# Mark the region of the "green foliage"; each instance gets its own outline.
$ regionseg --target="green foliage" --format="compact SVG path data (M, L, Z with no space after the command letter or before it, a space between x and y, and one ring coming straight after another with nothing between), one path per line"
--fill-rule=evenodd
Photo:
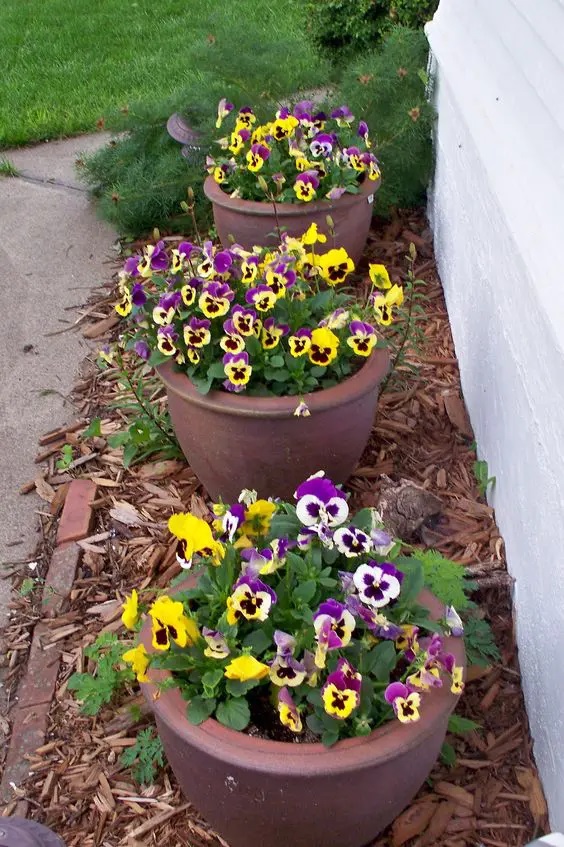
M473 471L477 483L480 496L485 496L486 493L489 486L494 487L496 483L496 476L489 476L488 464L486 460L476 460L473 464Z
M442 556L438 551L432 549L424 551L417 550L412 554L422 565L425 585L435 594L443 604L453 606L459 611L466 609L471 605L467 595L474 589L475 585L466 576L463 566Z
M431 173L433 161L431 135L434 118L434 111L426 96L428 48L426 37L422 31L399 26L394 28L377 49L364 54L347 66L338 87L339 99L348 104L355 115L363 118L368 124L382 171L382 185L375 197L375 211L386 216L393 207L408 207L422 202Z
M151 456L158 455L160 459L182 458L183 454L174 434L167 407L161 402L163 394L163 386L157 375L143 364L129 371L120 353L116 354L119 370L118 381L123 390L115 404L129 421L128 427L107 437L108 445L113 448L123 447L123 463L126 468L135 463L148 460Z
M472 615L465 620L464 625L464 637L468 664L473 664L481 666L486 666L494 662L499 662L501 658L499 650L495 643L492 631L488 622L474 615Z
M217 134L215 124L218 101L224 96L234 103L253 105L261 119L269 114L283 99L325 84L328 76L327 67L319 61L307 43L297 15L293 26L289 26L290 16L282 17L279 5L261 2L253 15L241 14L237 5L224 4L222 13L213 17L213 41L202 40L191 44L191 65L183 70L176 92L166 99L157 100L149 106L133 104L126 113L117 112L107 118L106 125L113 133L125 133L98 152L83 159L81 174L99 201L100 214L126 235L138 235L166 222L167 227L191 234L190 222L180 206L190 185L195 191L196 217L200 227L209 222L209 207L203 197L202 186L205 175L205 156ZM171 139L166 130L166 121L173 112L178 112L199 136L197 143L187 151L187 158L181 154L181 145Z
M23 579L19 589L19 592L22 597L27 597L32 594L38 584L43 583L43 580L39 578L27 577Z
M94 643L85 649L85 655L97 665L94 673L74 673L70 678L68 684L69 689L75 692L76 699L81 701L81 710L84 714L92 716L96 715L104 705L108 704L125 683L131 681L135 678L133 672L128 668L121 667L122 655L131 646L119 641L115 633L102 633Z
M421 28L433 16L439 0L308 0L305 10L306 29L312 42L321 55L326 57L335 64L373 48L387 34L394 23L414 28Z
M138 733L135 744L124 751L121 757L121 763L126 767L130 767L133 778L140 784L148 785L154 782L155 776L158 769L164 767L164 751L160 737L156 735L152 727L148 727Z
M0 157L0 176L7 177L15 177L19 176L20 172L16 167L9 159L4 157Z
M61 449L61 457L57 460L56 464L56 468L60 470L65 470L72 464L73 460L73 447L69 444L65 444Z
M449 718L448 725L448 732L455 734L464 734L476 730L480 728L481 725L472 720L456 714L452 714Z

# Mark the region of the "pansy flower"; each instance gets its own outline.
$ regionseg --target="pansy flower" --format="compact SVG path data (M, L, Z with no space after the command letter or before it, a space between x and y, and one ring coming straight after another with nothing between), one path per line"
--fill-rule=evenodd
M326 327L320 327L313 330L311 336L311 343L308 352L308 356L311 363L320 366L326 366L332 362L338 355L339 339L331 330Z
M236 128L234 132L231 133L228 148L231 153L236 156L241 152L245 143L250 137L250 133L248 129L244 128Z
M166 270L169 265L169 260L165 250L165 242L161 240L155 245L145 245L143 252L143 256L138 265L138 271L141 276L146 277L152 276L153 271L158 272Z
M402 305L404 297L402 288L395 283L385 294L378 294L374 296L372 301L377 322L382 325L386 326L391 324L393 320L393 308Z
M361 600L368 605L377 608L387 605L399 596L403 574L395 568L393 564L387 562L379 563L372 560L358 567L353 576L354 583L359 593Z
M201 260L196 268L197 275L203 279L207 279L213 276L214 272L213 255L213 242L209 240L204 242L202 249L202 254Z
M203 626L202 631L202 635L208 646L204 650L204 655L210 658L218 659L220 660L226 658L231 652L224 635L220 632Z
M130 630L134 630L139 618L138 601L138 592L133 588L131 595L127 596L124 602L121 618L123 625Z
M395 644L397 649L404 652L406 660L410 663L414 661L421 648L420 647L418 639L419 627L408 624L401 625L401 633L395 638Z
M342 127L346 126L354 121L354 116L348 106L343 105L339 107L332 110L330 114L331 118L336 119L338 125Z
M240 335L244 337L253 335L253 327L257 318L256 313L253 309L245 309L244 307L237 304L233 308L231 312L231 318L235 331Z
M220 128L223 121L228 114L232 111L234 107L232 103L228 102L226 98L221 98L218 105L217 113L216 128Z
M297 733L301 732L303 727L300 715L294 702L287 688L283 686L278 693L278 712L281 723L293 732Z
M452 636L457 637L461 637L464 633L464 626L462 620L453 606L446 606L445 613L445 623Z
M242 655L232 660L225 668L224 676L229 679L238 680L243 682L253 680L258 680L267 676L269 672L269 666L259 661L254 657L250 655Z
M122 654L122 660L131 666L138 682L145 683L150 681L147 672L150 662L150 657L142 643L137 646L129 650Z
M122 317L127 317L131 312L133 308L132 297L130 291L125 290L122 295L121 299L114 307L116 312Z
M164 295L159 300L158 304L154 307L152 316L154 323L160 326L165 326L171 323L175 315L178 306L181 300L181 293L176 291Z
M357 131L357 135L362 138L367 148L371 147L369 136L369 129L367 123L362 120L359 123Z
M371 263L369 265L369 276L372 283L378 288L382 290L390 289L392 285L387 269L383 264Z
M270 350L276 348L284 335L288 333L289 329L288 325L284 324L275 324L274 318L271 317L266 319L263 323L261 335L261 344L264 349Z
M391 704L398 719L403 723L413 722L420 719L419 709L421 702L421 697L419 693L413 691L406 685L400 682L396 682L387 686L384 693L385 700Z
M297 171L303 173L309 170L314 170L314 163L311 162L301 154L296 155L295 161L294 163Z
M235 295L227 283L222 283L215 281L207 283L198 301L199 309L209 318L215 318L224 316L229 311L231 302Z
M249 128L255 123L257 119L251 107L247 106L243 106L239 111L237 115L237 126Z
M343 149L342 154L343 160L355 170L360 173L366 169L362 158L362 154L359 148L355 146L351 146Z
M310 151L314 157L321 157L319 156L330 157L336 140L334 135L326 133L317 133L314 137L309 146Z
M229 170L227 165L223 164L214 168L212 175L215 182L220 185L227 181Z
M226 353L223 358L224 372L229 382L236 387L243 387L248 383L252 372L252 367L249 363L249 357L246 352L234 353Z
M345 327L349 317L349 311L343 308L338 308L329 315L321 321L320 320L319 326L325 326L332 330L337 329L341 329Z
M372 350L377 343L377 337L375 329L370 324L357 320L350 322L349 329L350 335L347 339L347 344L352 348L356 355L367 357L371 354Z
M288 343L291 355L295 358L300 357L308 353L311 346L311 339L312 333L310 329L306 328L301 328L288 338Z
M224 337L220 339L220 346L226 353L239 353L245 349L245 342L243 338L236 330L232 320L228 319L223 325L224 332L226 333Z
M245 520L241 527L241 533L250 537L257 537L264 536L269 532L271 520L277 508L275 503L269 500L261 499L256 499L247 505L245 512Z
M309 170L297 175L293 188L293 189L298 199L304 202L308 202L312 200L316 197L316 191L319 186L319 178L315 170Z
M313 475L298 487L294 495L297 501L296 508L296 514L301 523L308 527L313 527L320 524L330 527L340 526L347 519L349 512L348 504L341 491L328 479L322 475Z
M196 287L199 282L196 278L191 278L188 282L184 284L180 290L182 301L186 307L193 305L196 299L197 291L197 287Z
M248 290L245 297L247 303L252 303L259 312L266 312L272 309L276 303L277 298L272 288L265 284L261 284L256 287Z
M370 551L371 547L371 541L370 536L358 528L352 525L348 527L341 527L335 530L333 534L333 541L338 550L348 558L355 557Z
M149 360L151 353L150 347L145 341L141 340L137 340L134 344L133 349L137 356L138 356L145 361Z
M305 666L294 658L294 652L296 645L296 639L292 636L280 630L276 630L273 637L277 648L277 653L275 658L270 664L270 679L275 685L282 686L286 685L293 687L299 685L305 680L306 674L306 670Z
M220 275L227 274L233 263L233 254L228 250L222 250L215 253L212 260L213 267L215 272Z
M190 348L200 348L210 343L211 338L210 327L211 323L210 320L203 319L201 320L195 317L191 317L188 323L184 324L183 329L183 333L185 344Z
M360 618L377 638L394 641L402 634L402 630L400 626L388 620L388 618L380 612L373 608L368 607L361 603L358 596L355 594L347 597L346 602L346 606L353 615ZM352 582L352 574L347 574ZM342 581L345 576L340 574Z
M131 290L131 298L132 302L136 307L140 307L144 305L147 300L147 296L143 284L138 282L134 284Z
M241 279L244 284L248 285L254 281L258 272L258 257L254 256L248 256L241 264Z
M163 594L152 605L148 613L152 620L152 644L155 649L164 651L169 649L172 639L181 649L193 643L199 638L199 632L195 621L185 615L183 603L175 600Z
M266 283L274 292L278 300L286 295L286 289L294 285L296 278L296 272L290 268L287 268L283 262L266 268L264 278Z
M302 398L294 410L293 415L297 417L307 417L311 416L311 412L310 412L309 408Z
M179 243L178 247L171 250L171 257L170 274L176 274L182 272L189 264L189 259L195 248L191 242L184 241Z
M293 115L289 114L287 116L278 118L271 124L269 132L276 141L280 141L292 135L299 124L298 120Z
M335 248L317 257L317 265L320 269L320 273L322 277L331 287L343 282L346 278L355 268L354 263L344 248Z
M242 618L249 620L258 620L263 621L267 619L271 606L277 602L276 594L270 587L260 580L251 576L244 574L236 582L231 595L227 599L227 622L231 625L235 624Z
M333 186L327 194L326 197L331 200L337 200L341 198L346 192L346 187L340 186Z
M372 154L367 152L362 154L361 159L366 173L370 181L377 181L381 176L381 172L376 157Z
M455 694L460 695L463 691L465 686L463 678L463 668L459 666L454 666L452 672L451 692Z
M328 237L324 234L319 232L317 224L314 221L308 228L299 239L302 245L311 246L317 243L325 243Z
M343 720L349 717L353 711L357 708L360 702L360 696L361 680L347 676L341 671L337 670L329 674L321 691L324 709L328 714L335 718Z
M157 332L157 346L159 351L166 356L174 356L177 352L176 342L178 339L178 335L171 324L159 328Z
M264 163L270 156L270 148L262 143L253 143L246 155L247 165L247 169L252 172L257 172L263 167Z
M175 513L168 519L168 529L178 540L176 555L177 560L181 567L187 569L191 567L193 555L197 554L203 557L211 558L214 565L219 565L224 556L225 552L223 545L214 538L209 524L204 520L189 513Z
M318 610L314 613L313 622L317 638L321 632L325 632L327 621L330 625L327 634L327 646L328 650L339 649L348 645L356 625L354 617L348 610L345 605L332 598L330 598L319 605Z

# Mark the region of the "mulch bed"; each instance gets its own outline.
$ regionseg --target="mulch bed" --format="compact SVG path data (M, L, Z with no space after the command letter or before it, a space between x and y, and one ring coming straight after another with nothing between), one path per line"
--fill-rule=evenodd
M410 352L407 361L381 398L371 440L349 485L357 505L372 505L389 478L411 480L442 499L440 519L421 530L421 542L464 564L479 586L475 599L492 624L503 660L498 666L470 669L469 680L457 712L481 724L481 730L449 738L458 756L453 769L439 763L414 802L372 847L490 845L494 847L521 847L547 828L546 806L534 763L513 632L509 578L505 569L504 546L492 511L479 494L473 471L473 436L461 396L459 374L441 287L436 273L430 235L423 212L412 212L373 226L367 249L372 261L384 262L397 282L404 278L404 258L411 241L418 249L415 273L426 281L424 349ZM173 509L207 513L206 494L188 466L179 460L152 461L124 471L120 451L108 448L106 437L124 425L120 410L107 411L118 390L111 370L103 374L87 363L75 391L78 421L42 446L47 471L35 487L46 502L44 511L45 561L69 480L78 475L97 481L96 524L91 537L82 543L83 559L67 613L49 621L53 644L63 648L63 670L51 709L48 741L30 760L30 778L16 793L29 802L31 816L53 828L72 847L165 844L169 847L227 847L182 799L171 772L165 768L152 786L140 788L119 761L123 750L134 744L137 731L151 721L139 692L131 691L116 708L105 708L96 719L83 716L66 687L71 673L88 668L84 650L100 633L120 630L121 597L132 588L155 589L165 586L179 570L165 524ZM11 631L11 672L13 683L25 654L28 628L42 615L32 596L19 598ZM85 335L102 342L115 327L113 284L84 311ZM65 472L56 471L55 462L63 443L73 444L78 460ZM102 415L102 436L81 441L82 421Z

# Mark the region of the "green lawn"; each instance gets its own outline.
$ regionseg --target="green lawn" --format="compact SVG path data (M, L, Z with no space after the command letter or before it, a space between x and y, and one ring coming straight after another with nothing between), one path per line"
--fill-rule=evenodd
M150 102L164 98L183 88L195 68L197 52L203 49L214 50L214 30L220 25L223 30L236 15L238 22L257 19L272 26L282 39L286 33L296 34L303 24L296 12L301 0L123 0L3 0L0 16L0 55L2 59L2 80L0 84L0 148L92 130L105 113L135 101ZM245 45L234 43L234 51L245 49Z

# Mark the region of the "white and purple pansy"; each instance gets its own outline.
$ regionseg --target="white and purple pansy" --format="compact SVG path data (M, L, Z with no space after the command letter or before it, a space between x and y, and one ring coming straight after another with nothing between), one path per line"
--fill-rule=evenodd
M370 536L372 544L372 550L378 555L384 556L391 550L394 545L394 541L388 532L378 527L373 527L370 532Z
M336 119L339 126L350 124L354 120L354 116L348 106L343 105L331 111L331 118Z
M462 620L453 606L446 606L445 613L445 623L450 632L451 635L455 637L461 637L464 633L464 626Z
M224 635L220 632L203 626L202 631L202 635L208 645L204 650L204 655L211 658L220 659L226 658L231 652Z
M277 602L276 594L270 587L260 580L247 574L243 574L235 583L232 593L227 599L227 622L231 625L236 623L242 618L249 620L258 620L263 621L267 619L271 606Z
M314 157L319 157L321 156L326 158L331 156L335 142L335 135L321 132L316 134L310 144L310 151Z
M368 605L377 608L387 605L398 597L400 593L403 574L393 564L388 562L378 563L372 560L358 567L353 576L354 583L358 591L361 600Z
M330 527L340 526L347 519L349 512L348 504L341 491L328 479L321 475L314 475L299 486L294 495L297 501L296 508L296 514L301 523L308 527L312 527L320 524Z
M313 620L316 637L319 638L320 634L326 632L327 622L329 625L329 629L327 633L327 649L330 650L346 647L349 643L356 624L354 617L348 610L345 605L330 597L329 599L319 605L318 610L314 613Z
M222 530L226 535L230 543L233 542L234 537L238 529L245 520L245 509L243 505L239 503L237 503L230 506L223 516L222 521Z
M372 546L370 536L358 528L352 525L348 527L340 527L333 532L333 541L336 548L348 558L355 557L370 551Z

